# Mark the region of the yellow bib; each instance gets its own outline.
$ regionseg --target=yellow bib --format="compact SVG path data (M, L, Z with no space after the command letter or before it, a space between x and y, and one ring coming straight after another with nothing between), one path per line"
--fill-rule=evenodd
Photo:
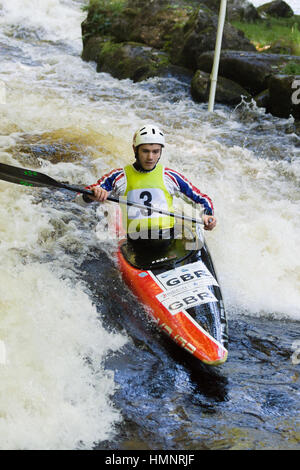
M173 199L165 185L163 176L164 168L161 164L157 164L153 171L144 173L137 171L132 165L128 165L124 168L127 181L127 186L124 195L128 201L145 205L145 210L137 208L133 206L125 206L125 211L123 208L123 222L125 230L129 233L139 232L145 230L149 230L168 229L174 226L174 218L169 216L160 215L156 212L151 212L151 206L171 212L174 212L173 203Z

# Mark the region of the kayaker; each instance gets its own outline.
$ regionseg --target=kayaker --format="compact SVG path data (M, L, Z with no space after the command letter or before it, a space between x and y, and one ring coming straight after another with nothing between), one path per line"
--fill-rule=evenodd
M176 193L185 196L194 203L203 206L203 213L202 217L205 230L212 230L216 225L216 219L213 214L213 205L210 198L204 194L182 175L178 172L166 167L159 163L165 142L164 133L155 125L145 125L136 131L133 138L133 149L135 157L134 163L123 168L114 169L100 178L96 183L88 187L94 192L94 197L83 195L77 196L87 204L94 201L105 202L109 194L119 197L124 196L130 201L145 205L145 211L132 207L125 208L125 216L123 220L127 228L128 238L132 240L143 238L172 238L172 233L174 229L174 217L160 215L151 211L151 205L173 212L173 198ZM150 232L155 234L155 230L159 232L160 236L151 237ZM146 230L149 236L144 236ZM143 236L136 236L143 232Z

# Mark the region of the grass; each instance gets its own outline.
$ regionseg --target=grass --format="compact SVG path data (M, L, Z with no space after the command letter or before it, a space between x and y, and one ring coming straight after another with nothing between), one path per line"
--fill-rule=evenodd
M300 75L300 65L299 63L291 62L286 65L286 67L281 71L284 73L291 75Z
M269 18L252 23L238 22L239 21L232 22L233 26L244 32L245 36L252 42L258 51L265 52L271 52L296 55L300 55L300 16L293 16L295 17L285 19L281 18Z

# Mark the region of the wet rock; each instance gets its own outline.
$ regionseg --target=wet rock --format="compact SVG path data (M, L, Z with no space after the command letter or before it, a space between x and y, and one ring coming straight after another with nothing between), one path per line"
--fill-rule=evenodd
M155 48L164 48L167 42L171 40L172 33L186 23L191 13L191 8L185 4L173 6L170 1L162 0L128 0L125 6L117 11L112 8L105 7L99 3L95 3L90 6L87 18L82 24L82 32L85 48L85 41L88 37L96 35L109 35L116 42L139 42Z
M217 86L215 100L216 102L228 105L236 105L240 103L242 95L247 99L251 99L251 96L246 90L236 83L226 78L220 76L218 77ZM210 75L200 70L198 70L195 74L192 80L191 87L191 93L194 101L199 102L207 102L209 97L210 83Z
M87 61L92 60L97 62L97 71L109 73L117 78L139 81L156 76L174 76L187 82L191 82L191 75L195 73L191 90L193 98L197 101L207 101L209 78L206 74L210 74L212 70L220 4L220 0L177 0L175 4L169 0L129 0L123 3L111 2L90 2L87 19L82 23L83 47L82 58ZM289 61L300 65L300 57L288 55L258 53L242 32L237 30L230 23L225 23L222 46L216 101L225 104L235 104L240 101L240 95L255 97L257 103L276 115L286 116L289 112L298 117L298 105L290 104L292 93L287 90L291 85L291 79L280 80L272 76L280 74ZM254 21L258 18L256 10L251 3L245 0L228 0L227 18L248 21ZM261 11L283 16L290 16L291 12L286 7L285 2L277 1L264 6ZM288 97L289 104L278 102L280 96Z
M291 56L272 54L265 54L253 52L229 51L223 51L221 54L219 69L219 74L224 77L232 80L238 83L254 96L267 89L270 77L279 72L288 63L292 61L300 64L300 57L296 56ZM210 73L212 69L214 52L205 52L198 59L198 68L206 72Z
M257 8L260 15L265 17L268 16L276 17L287 18L294 16L294 13L292 9L287 3L282 0L276 0L269 3L267 3Z
M147 79L148 78L166 73L169 63L167 54L163 52L142 44L136 43L115 43L107 41L101 49L97 57L97 72L106 72L119 79L124 79L129 78L136 82Z
M269 83L269 93L270 97L268 109L273 115L284 118L288 118L292 114L296 119L300 119L300 75L296 76L279 74L271 77Z
M173 50L171 50L171 55L172 61L179 63L184 66L193 70L200 68L198 60L202 53L207 51L214 50L215 46L218 21L218 16L205 7L200 7L198 11L193 14L182 30L179 38L174 38ZM224 27L222 47L226 49L251 51L255 50L254 46L245 37L243 33L237 30L227 22Z
M82 55L82 59L85 61L93 61L98 62L101 51L105 43L105 42L109 41L109 38L107 38L100 36L93 36L91 37L86 39L85 42L85 46L83 49Z
M218 22L218 14L213 12L206 6L196 1L197 9L182 0L175 4L165 0L128 0L126 6L116 11L110 7L105 7L100 3L94 3L90 6L87 18L82 24L82 32L84 48L83 57L92 56L84 51L90 38L106 35L115 42L135 42L142 43L148 46L165 51L170 55L170 61L174 64L197 70L196 61L198 55L205 51L214 49ZM254 47L241 31L237 30L226 22L223 37L223 48L239 50L255 50Z
M269 89L267 89L256 95L254 99L258 107L261 107L267 109L269 108L270 95L269 94Z

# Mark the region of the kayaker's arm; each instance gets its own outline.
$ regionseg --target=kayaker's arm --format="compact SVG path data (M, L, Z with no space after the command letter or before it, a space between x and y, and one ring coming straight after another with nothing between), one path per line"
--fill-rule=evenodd
M182 175L176 171L169 168L165 168L165 178L166 182L170 188L170 192L180 195L185 201L191 204L197 205L201 205L202 209L203 209L202 218L204 225L204 230L212 230L216 225L216 219L214 216L214 211L213 204L211 200L207 195L203 193Z
M88 197L91 201L104 202L108 198L109 194L109 192L100 186L95 186L97 187L92 188L93 194L94 192L94 197L88 196Z
M203 193L181 174L176 171L169 168L165 168L165 175L173 187L174 193L181 193L191 200L193 202L197 204L201 204L204 210L204 214L209 215L213 215L214 210L212 201L209 196Z
M110 193L98 185L97 187L93 187L92 190L94 192L94 196L93 197L85 194L78 194L75 199L78 204L82 206L84 206L91 203L95 201L100 202L105 202L105 200L109 197Z
M91 189L94 193L94 197L84 194L77 194L76 198L75 199L76 203L77 203L82 206L85 206L95 201L99 202L103 202L106 200L110 193L98 186Z
M106 200L109 195L114 195L112 196L118 197L123 194L124 190L125 180L125 174L123 168L119 168L113 170L106 174L95 183L85 188L95 192L95 198L92 198L86 195L76 195L76 202L82 206L86 206L85 205L95 201L102 202Z

